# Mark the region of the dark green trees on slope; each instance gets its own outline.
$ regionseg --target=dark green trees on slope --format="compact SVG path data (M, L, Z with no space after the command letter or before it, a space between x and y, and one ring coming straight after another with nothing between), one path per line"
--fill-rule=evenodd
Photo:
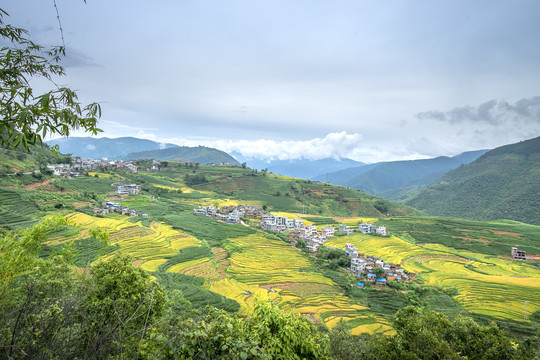
M205 164L213 164L226 163L236 165L241 165L238 161L228 154L219 150L202 146L194 147L189 147L184 146L180 147L173 147L165 149L136 152L128 154L124 159L151 159L175 161L183 161L185 162L190 161Z
M497 148L487 153L472 163L458 168L446 174L435 183L420 192L406 204L434 215L451 216L481 220L506 219L515 220L533 224L540 224L540 137Z

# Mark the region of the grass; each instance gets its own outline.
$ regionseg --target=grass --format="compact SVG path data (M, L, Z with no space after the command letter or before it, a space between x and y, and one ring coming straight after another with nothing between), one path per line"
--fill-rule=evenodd
M67 208L78 202L91 202L83 193L94 192L102 199L113 190L110 183L120 180L143 185L143 194L129 197L122 204L150 214L150 219L132 218L115 214L100 217L67 210L74 225L52 236L44 251L59 250L62 243L73 239L78 252L76 263L84 268L115 251L132 255L138 266L151 272L169 291L180 290L196 306L212 305L232 311L249 312L257 299L271 299L283 309L292 311L331 327L341 318L353 325L353 334L376 332L392 333L389 322L395 310L410 304L451 314L468 313L483 321L495 320L511 331L534 334L540 322L539 273L531 264L506 259L512 246L518 246L530 254L539 253L540 227L509 221L480 222L436 217L395 217L382 220L372 206L375 199L353 190L272 175L251 174L250 169L202 166L197 169L178 168L172 161L168 168L158 173L111 173L109 178L82 178L58 180L57 189L33 191L0 187L0 224L6 227L25 226L47 213L56 211L55 204L63 203ZM266 204L277 215L305 219L306 224L324 225L341 223L354 227L361 221L386 226L391 236L383 237L360 234L330 238L325 245L343 249L346 243L353 243L362 252L380 257L390 262L401 263L409 272L417 272L417 279L424 284L413 283L391 284L384 290L349 288L353 280L344 269L329 269L324 261L300 251L277 237L249 227L222 223L202 215L192 215L192 208L210 205L221 206L231 204ZM88 230L95 226L110 232L111 244L106 250L90 238ZM194 170L207 176L210 183L193 188L186 186L182 176ZM528 300L529 321L523 322L524 300ZM301 215L303 204L311 215ZM406 213L407 208L391 210ZM62 185L64 192L57 192Z
M206 241L211 247L223 246L226 239L230 239L255 233L253 229L241 225L233 224L228 224L216 221L217 220L199 214L195 215L190 212L185 211L164 216L165 221L170 224L175 228L186 232L194 236L198 239Z

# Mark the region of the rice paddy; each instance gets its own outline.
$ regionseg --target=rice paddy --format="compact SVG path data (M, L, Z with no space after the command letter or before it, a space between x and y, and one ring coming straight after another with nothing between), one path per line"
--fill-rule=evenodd
M101 218L91 216L81 213L76 213L69 216L69 219L76 225L85 229L94 227L98 227L104 229L110 233L110 241L111 245L118 245L121 252L131 256L135 259L145 261L140 265L147 270L154 270L165 261L169 257L178 254L178 251L184 248L195 246L201 246L201 242L195 238L162 223L152 222L149 227L144 227L141 222L133 223L128 221L129 218L124 216L113 216Z
M523 321L527 316L525 312L525 302L527 302L527 312L531 314L540 310L540 272L530 264L510 259L504 259L496 256L456 249L439 244L416 245L394 236L388 237L380 237L358 234L346 237L338 237L328 240L325 245L343 249L347 242L355 245L359 252L380 257L386 261L401 264L407 271L417 273L419 279L430 285L446 288L456 289L459 293L455 298L464 309L477 314L487 315L503 320Z

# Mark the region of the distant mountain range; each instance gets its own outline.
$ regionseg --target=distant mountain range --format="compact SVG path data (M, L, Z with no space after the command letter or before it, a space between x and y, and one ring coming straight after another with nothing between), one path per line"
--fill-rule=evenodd
M171 161L191 161L203 164L215 164L226 163L236 165L240 165L240 163L234 158L228 154L220 150L203 146L193 147L178 146L159 150L153 150L138 152L133 152L122 158L127 160L134 159L151 159Z
M240 162L246 162L248 167L259 170L266 169L270 172L277 174L298 178L316 180L326 181L326 174L320 175L323 172L334 172L343 169L364 165L364 163L348 159L344 159L336 160L332 158L328 158L317 160L302 159L288 160L269 160L249 159L244 157L240 154L234 153L233 156Z
M361 190L374 195L386 197L394 200L403 195L403 191L409 191L416 188L420 185L426 185L431 183L447 172L464 164L470 163L488 151L489 150L480 150L467 152L451 157L442 156L430 159L413 160L403 161L383 162L359 166L327 174L328 181L334 184L346 186ZM326 175L322 174L318 177L322 178Z
M433 215L452 216L481 220L504 219L516 220L533 224L540 225L540 137L493 149L470 164L462 166L449 172L414 196L414 197L405 203Z
M176 161L191 161L203 164L216 163L222 163L239 164L233 157L222 151L215 149L201 146L197 147L181 147L177 145L168 143L161 143L149 140L131 137L111 138L71 137L52 140L46 143L50 145L59 145L61 153L67 153L84 158L100 159L104 158L111 159L150 159Z
M67 153L84 158L101 159L103 158L114 159L123 157L133 152L152 150L157 150L165 148L178 147L174 144L164 144L153 141L131 137L110 138L72 137L67 138L63 138L47 141L48 145L59 145L61 153Z

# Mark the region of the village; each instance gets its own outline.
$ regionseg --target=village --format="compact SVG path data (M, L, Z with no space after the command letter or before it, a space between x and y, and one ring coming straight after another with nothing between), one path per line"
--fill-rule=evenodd
M325 226L318 231L316 225L305 225L303 220L295 218L291 219L284 216L273 215L263 210L258 206L241 205L237 206L225 206L218 209L212 205L193 209L193 214L201 214L227 223L236 224L242 223L241 217L261 219L260 225L265 231L280 233L289 232L288 238L291 245L296 245L299 239L304 239L306 248L312 253L317 253L320 247L326 242L329 237L334 237L336 229L332 226ZM351 244L346 244L344 251L350 258L350 271L352 275L363 279L367 282L377 285L386 285L387 281L405 281L411 279L398 264L386 263L381 258L358 253L358 249ZM355 231L365 234L375 234L381 236L387 236L386 227L362 223L355 229L341 223L336 230L346 236L351 234ZM359 287L365 287L365 282L360 281L355 284Z
M46 165L52 172L56 176L66 177L70 178L82 176L84 172L87 172L104 168L111 168L128 171L136 174L137 170L136 161L128 160L130 161L114 160L110 161L104 160L87 159L73 156L71 163L57 164Z

